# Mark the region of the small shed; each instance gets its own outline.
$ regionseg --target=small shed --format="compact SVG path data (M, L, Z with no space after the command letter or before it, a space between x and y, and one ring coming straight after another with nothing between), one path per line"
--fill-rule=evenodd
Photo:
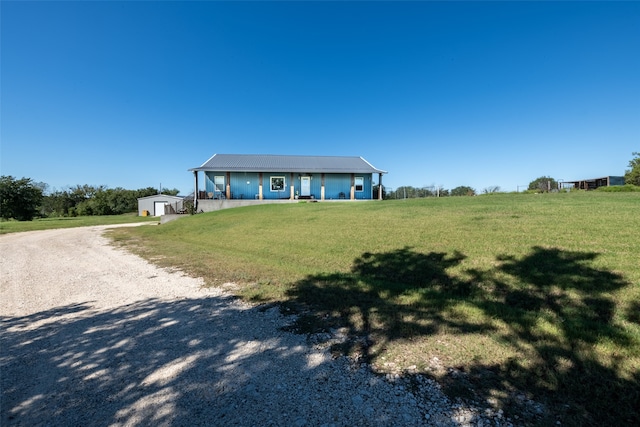
M173 196L160 194L138 198L138 215L143 216L146 210L150 216L160 216L171 213L181 213L184 208L183 202L184 198L179 196Z

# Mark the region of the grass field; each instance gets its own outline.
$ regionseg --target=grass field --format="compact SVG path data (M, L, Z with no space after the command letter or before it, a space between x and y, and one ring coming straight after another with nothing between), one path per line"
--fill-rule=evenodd
M371 363L378 372L424 373L437 379L449 395L503 408L510 415L518 414L524 424L603 425L638 425L640 397L640 194L632 193L577 192L568 194L520 194L354 203L306 203L249 207L192 216L160 226L113 230L111 237L161 265L176 267L216 285L231 281L242 285L237 292L246 299L262 303L280 303L284 311L298 313L297 330L310 333L341 326L350 339L334 348Z
M0 234L28 231L89 226L118 224L151 221L158 221L158 218L150 217L141 217L134 213L130 214L105 216L56 217L58 218L48 218L36 219L32 221L0 221Z

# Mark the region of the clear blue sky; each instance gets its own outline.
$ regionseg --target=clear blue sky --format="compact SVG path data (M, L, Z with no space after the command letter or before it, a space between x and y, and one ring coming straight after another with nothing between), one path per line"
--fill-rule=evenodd
M511 192L544 174L564 181L624 174L633 151L640 151L640 2L353 2L1 2L1 173L48 183L51 190L82 184L134 189L160 185L191 193L194 176L186 169L198 166L215 153L333 155L356 155L389 172L382 180L387 187L441 185L449 189L465 184L479 191L494 185Z

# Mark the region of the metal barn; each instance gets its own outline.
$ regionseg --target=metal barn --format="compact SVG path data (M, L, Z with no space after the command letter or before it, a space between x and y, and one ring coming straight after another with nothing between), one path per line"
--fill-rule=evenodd
M563 188L571 188L587 190L591 190L596 189L600 187L617 186L625 184L624 176L607 176L605 177L579 180L577 181L564 181L560 183Z

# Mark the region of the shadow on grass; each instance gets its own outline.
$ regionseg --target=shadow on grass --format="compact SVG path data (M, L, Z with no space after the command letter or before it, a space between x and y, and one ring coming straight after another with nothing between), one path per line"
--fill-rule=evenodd
M464 275L449 273L450 268L459 266L466 256L460 253L421 253L405 248L385 253L365 253L354 260L351 272L310 276L296 284L289 293L289 303L302 311L297 323L298 331L312 333L328 328L343 327L349 338L339 349L374 363L385 344L398 340L415 339L445 331L459 335L484 333L507 345L518 355L504 362L486 365L471 360L440 380L446 391L484 403L492 398L513 414L526 414L525 424L553 425L559 418L564 425L640 425L640 373L623 376L620 367L623 362L614 349L628 349L638 345L638 340L614 322L615 303L611 296L612 292L630 285L618 274L591 266L598 254L534 247L525 257L500 256L496 267L489 270L467 269ZM472 307L480 316L460 316L460 307ZM532 407L532 401L542 403ZM614 350L601 350L608 346Z

